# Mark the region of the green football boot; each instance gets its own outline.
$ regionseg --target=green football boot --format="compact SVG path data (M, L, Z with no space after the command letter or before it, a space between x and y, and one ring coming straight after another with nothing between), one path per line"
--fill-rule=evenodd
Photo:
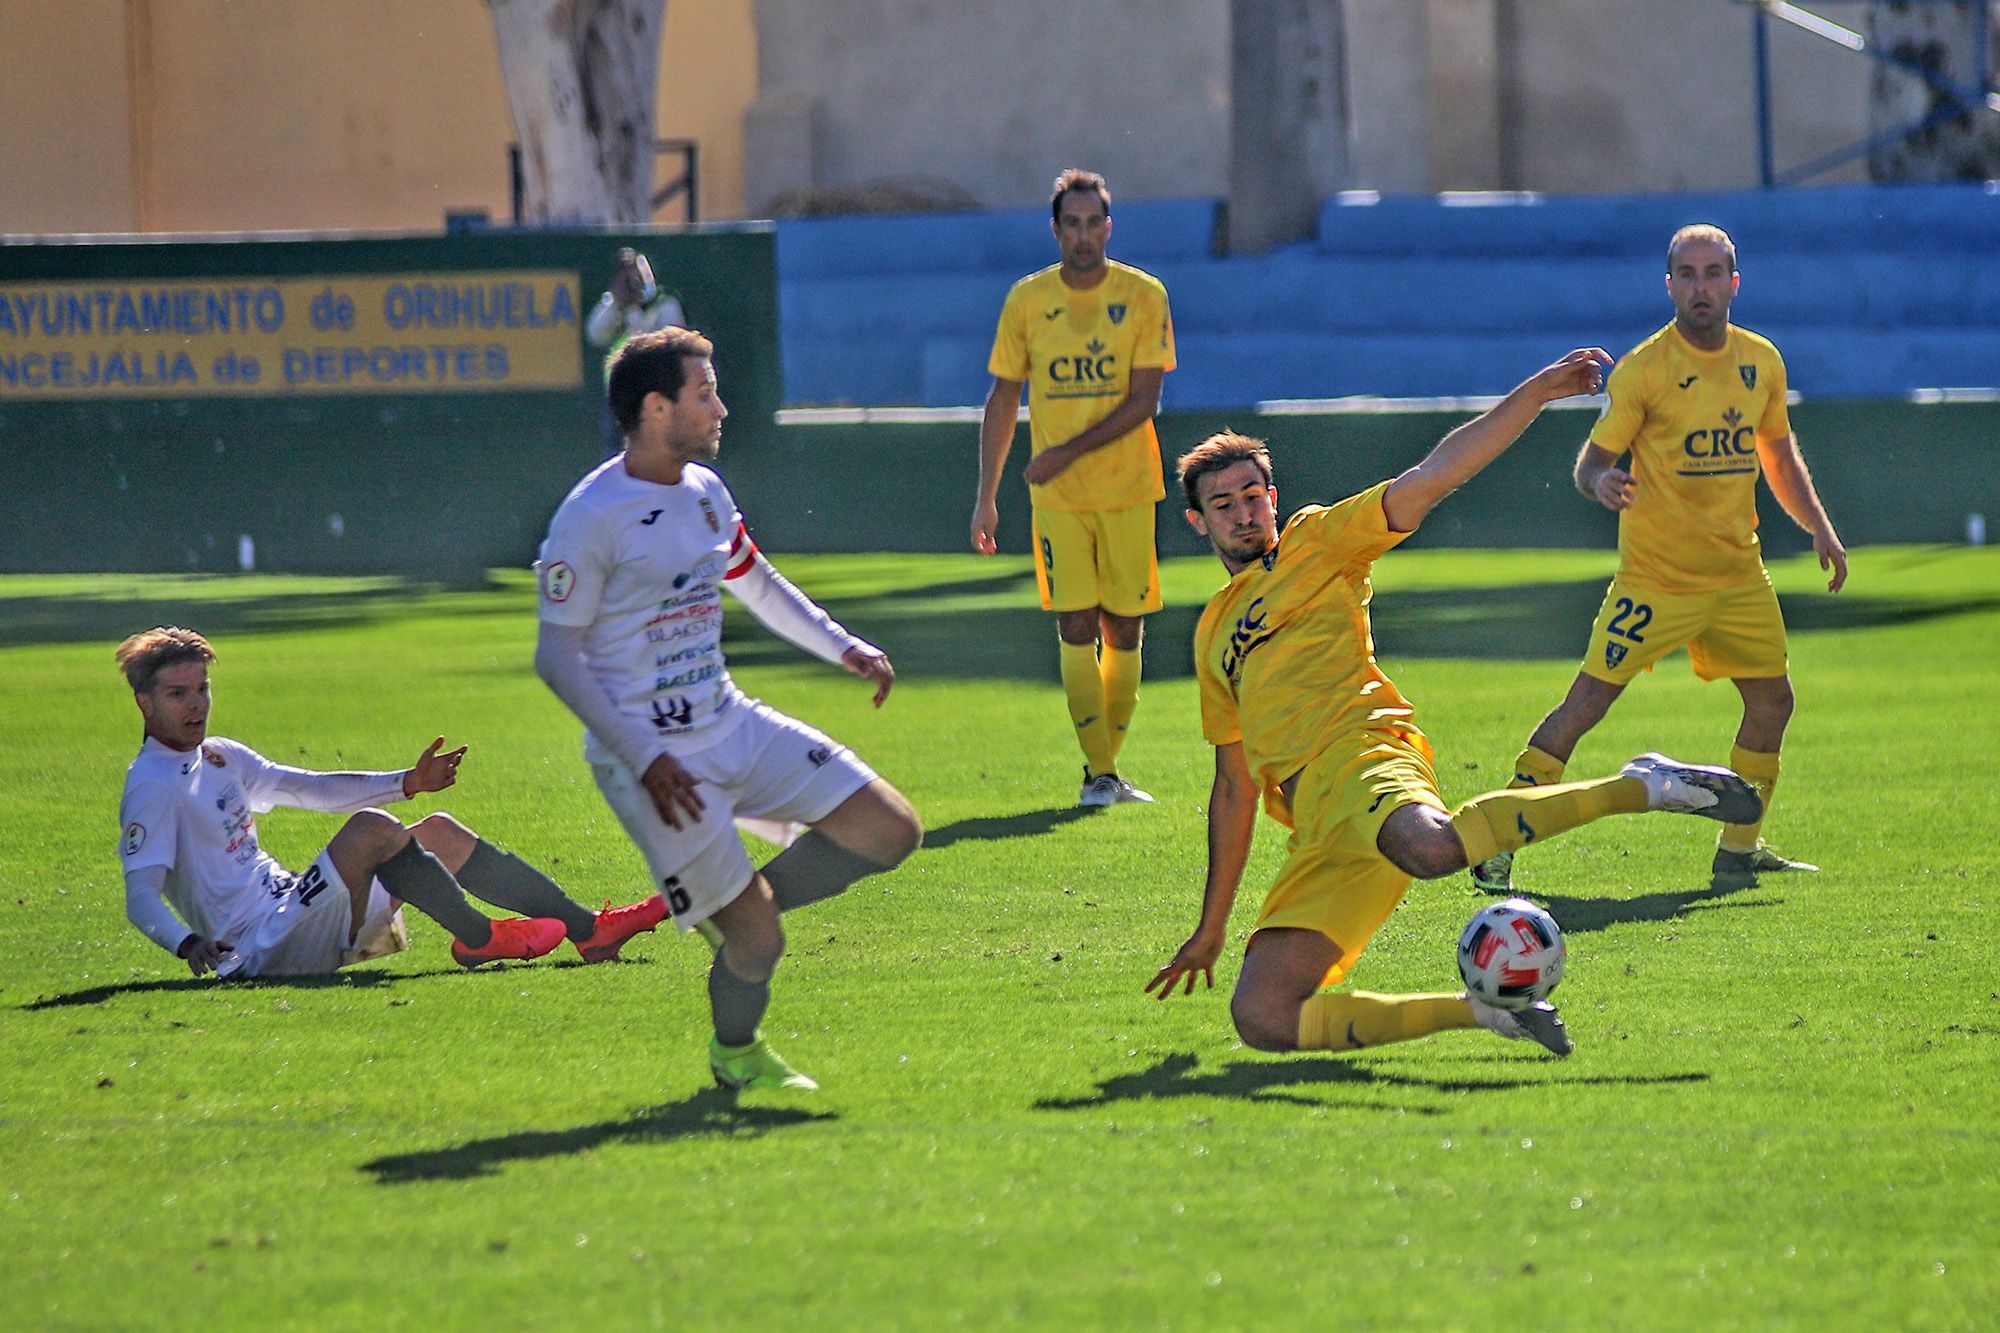
M767 1089L817 1090L819 1085L810 1077L794 1069L770 1047L760 1034L751 1044L740 1047L725 1047L712 1037L709 1050L711 1071L717 1085L740 1090Z

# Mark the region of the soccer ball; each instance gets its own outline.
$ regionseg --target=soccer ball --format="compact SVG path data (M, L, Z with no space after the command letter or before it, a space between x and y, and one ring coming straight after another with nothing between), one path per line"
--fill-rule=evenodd
M1503 1009L1525 1009L1546 998L1562 978L1567 948L1557 923L1547 912L1525 899L1516 897L1486 906L1472 917L1462 932L1457 949L1458 970L1471 997Z

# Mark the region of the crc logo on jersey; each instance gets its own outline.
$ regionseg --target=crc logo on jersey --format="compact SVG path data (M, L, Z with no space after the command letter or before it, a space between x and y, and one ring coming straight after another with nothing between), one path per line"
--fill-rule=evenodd
M559 560L552 565L542 565L542 594L553 602L565 602L569 600L570 590L576 586L576 571L570 568L567 562Z
M1738 372L1746 389L1754 390L1756 386L1757 368L1755 364L1743 364L1738 366Z
M1125 303L1112 303L1107 306L1107 313L1114 326L1121 325L1127 313L1128 307Z
M209 746L203 746L202 751L203 757L209 765L219 768L226 767L226 760L223 754L216 748Z
M1277 630L1267 627L1268 615L1261 610L1264 599L1260 597L1252 601L1233 629L1223 656L1222 666L1225 676L1234 684L1239 680L1242 664L1250 653L1274 636Z
M1607 642L1605 649L1605 659L1607 668L1617 668L1627 655L1628 650L1625 645L1617 642Z
M135 822L126 827L123 842L123 854L128 857L133 856L141 850L147 838L147 831L143 825Z
M698 504L712 533L719 533L721 529L719 518L710 500L706 497L700 497Z
M1049 366L1050 379L1057 383L1104 383L1116 378L1117 355L1106 353L1106 345L1100 340L1094 339L1087 345L1085 355L1053 358Z
M1755 427L1743 424L1743 414L1733 406L1723 414L1724 426L1719 428L1695 430L1686 435L1683 442L1684 453L1691 458L1723 458L1752 455L1756 452Z

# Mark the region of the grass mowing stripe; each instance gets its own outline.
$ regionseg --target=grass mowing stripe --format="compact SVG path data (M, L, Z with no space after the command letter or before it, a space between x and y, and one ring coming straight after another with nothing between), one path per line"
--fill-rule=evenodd
M732 617L731 650L746 688L848 740L924 811L934 842L908 865L792 921L768 1030L827 1089L808 1103L727 1107L705 1084L701 944L655 933L618 966L532 965L463 973L445 962L443 933L419 922L413 951L326 985L198 984L124 923L113 846L118 786L138 733L109 646L153 618L219 625L216 726L282 760L396 767L439 731L473 746L459 788L398 810L450 809L593 901L636 897L643 871L582 769L573 722L531 675L532 584L517 571L464 591L369 580L0 579L10 705L0 757L0 1032L11 1056L0 1079L0 1309L15 1325L161 1327L189 1307L224 1325L340 1327L403 1322L739 1326L791 1315L869 1325L1273 1325L1331 1312L1357 1326L1490 1322L1978 1327L2000 1303L1992 1218L2000 1217L1995 878L2000 869L1980 767L2000 740L1991 645L2000 641L2000 562L1989 550L1867 548L1839 599L1808 560L1778 563L1800 699L1769 835L1827 870L1733 894L1708 889L1709 825L1660 817L1610 820L1521 857L1521 874L1564 921L1573 956L1561 999L1580 1050L1562 1065L1474 1033L1347 1057L1260 1057L1232 1041L1225 998L1282 830L1261 829L1215 992L1158 1003L1139 990L1195 918L1210 760L1199 736L1183 631L1218 575L1212 561L1169 561L1127 764L1160 805L1073 817L1077 762L1025 561L840 556L782 562L859 633L880 635L902 674L888 709ZM1567 681L1612 563L1606 552L1394 552L1378 574L1379 651L1438 745L1440 779L1454 801L1492 786ZM1573 772L1604 772L1643 748L1722 760L1737 718L1734 691L1695 683L1678 655L1635 686L1579 749ZM1481 901L1460 879L1416 885L1365 957L1356 983L1375 989L1444 988L1457 927ZM281 810L259 821L267 844L296 866L337 821Z

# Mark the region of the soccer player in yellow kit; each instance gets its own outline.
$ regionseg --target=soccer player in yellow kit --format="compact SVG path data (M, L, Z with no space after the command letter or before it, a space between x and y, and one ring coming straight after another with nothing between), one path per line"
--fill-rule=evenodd
M1549 401L1596 390L1609 355L1581 348L1524 382L1488 413L1453 430L1419 465L1332 506L1306 506L1278 532L1269 454L1261 442L1228 432L1210 437L1178 462L1190 522L1213 546L1231 577L1206 608L1194 637L1204 736L1215 746L1207 875L1198 927L1146 987L1164 999L1184 977L1187 993L1198 973L1210 984L1251 844L1257 804L1292 831L1284 863L1258 917L1230 1008L1244 1042L1261 1050L1352 1050L1476 1025L1509 1038L1534 1040L1559 1057L1573 1049L1559 1014L1546 1000L1524 1010L1498 1009L1459 993L1390 995L1321 989L1343 980L1416 877L1431 878L1608 815L1658 809L1729 819L1755 818L1758 802L1752 789L1733 773L1643 754L1612 778L1484 794L1449 814L1436 786L1431 749L1410 705L1375 662L1369 615L1372 563L1414 531L1436 504L1502 454Z
M1638 674L1684 643L1701 680L1731 679L1742 696L1744 711L1728 766L1754 783L1767 812L1779 772L1781 743L1794 706L1782 615L1760 555L1755 487L1761 470L1782 507L1812 537L1814 551L1836 594L1847 579L1847 555L1814 487L1788 419L1785 364L1770 340L1729 323L1729 308L1739 284L1734 243L1720 227L1693 224L1674 233L1668 251L1667 287L1676 317L1620 361L1609 379L1607 406L1578 457L1573 477L1583 495L1620 514L1620 565L1591 632L1583 662L1566 698L1544 718L1515 762L1515 787L1560 782L1574 748ZM1712 869L1717 885L1748 885L1761 872L1818 870L1810 863L1787 859L1761 842L1762 815L1722 829ZM1474 865L1473 882L1489 892L1512 892L1512 854L1506 853ZM1630 471L1616 464L1629 451Z
M1051 198L1052 226L1062 260L1014 284L1003 307L989 364L994 379L982 421L980 481L970 529L974 551L995 553L998 486L1012 444L1023 385L1029 388L1031 457L1024 474L1030 486L1036 571L1043 608L1057 615L1062 679L1085 767L1078 804L1089 807L1153 800L1118 774L1117 757L1137 705L1144 616L1160 608L1154 513L1165 492L1155 426L1164 374L1176 365L1172 324L1165 287L1154 277L1105 256L1111 231L1110 192L1102 176L1070 168L1057 178Z

